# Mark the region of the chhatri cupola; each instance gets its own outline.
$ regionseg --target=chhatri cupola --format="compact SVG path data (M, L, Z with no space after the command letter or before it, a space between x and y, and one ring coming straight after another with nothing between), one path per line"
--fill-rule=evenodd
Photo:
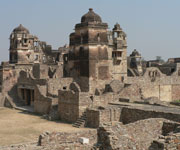
M12 63L18 63L20 64L29 63L33 62L34 58L34 42L37 41L37 37L34 37L34 36L30 34L29 30L26 28L21 24L13 30L10 36L10 46L9 51L10 53L9 58L9 62Z
M94 22L98 23L102 23L101 17L97 14L94 12L92 8L90 8L88 13L87 13L81 17L81 23Z

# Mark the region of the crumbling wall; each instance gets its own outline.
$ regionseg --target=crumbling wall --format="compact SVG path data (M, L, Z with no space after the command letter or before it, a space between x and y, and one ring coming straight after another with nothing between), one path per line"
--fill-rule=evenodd
M7 93L8 92L16 85L18 77L18 71L17 71L13 69L9 68L7 69L3 69L3 74L2 89L2 93Z
M34 89L34 111L41 114L48 114L51 108L52 103L52 99L47 96L47 80L43 79L38 79L34 78L32 74L24 71L20 71L20 77L18 79L18 88L25 88L29 89L30 88ZM18 89L19 93L21 92Z
M86 126L88 127L97 128L103 124L103 123L122 122L123 124L127 124L132 123L137 121L146 119L151 118L162 118L167 119L173 121L180 122L180 114L177 109L177 111L167 110L163 107L148 106L148 108L143 108L142 106L138 108L125 106L115 105L114 106L102 107L101 106L95 109L96 108L92 109L91 108L87 109L87 117Z
M85 112L88 107L92 106L92 100L88 92L81 92L80 86L75 82L74 82L70 84L67 90L59 90L59 98L58 109L59 115L61 120L66 121L72 123L73 123Z
M79 85L82 92L89 92L90 91L90 87L89 78L87 77L73 77L74 81Z
M76 92L76 93L72 91L63 91L59 90L59 96L58 109L60 120L65 121L71 123L75 122L78 119L79 115L79 108L78 103L79 97L79 93Z
M47 92L48 92L47 94L53 97L54 95L54 97L58 97L58 90L61 90L68 89L68 88L70 84L71 82L72 84L72 78L51 78L53 79L48 79L47 84L47 89L48 87Z
M98 143L100 144L100 148L104 150L131 150L135 149L140 150L147 149L151 146L151 142L155 139L157 139L162 133L162 128L165 121L168 121L164 119L160 119L156 118L158 119L151 119L141 120L134 123L131 123L127 125L118 124L112 125L111 124L109 125L107 124L103 126L98 129Z
M180 99L180 79L178 75L177 70L170 76L168 76L162 73L158 68L152 67L151 68L147 68L145 73L143 76L133 77L128 77L126 84L130 84L128 88L124 88L120 94L120 96L128 98L134 100L146 99L151 97L155 97L162 101L168 101L168 102ZM133 93L136 96L134 97L133 98Z
M15 69L11 67L6 67L2 68L2 78L1 93L2 91L1 102L2 106L4 106L6 96L7 97L8 97L12 100L12 104L13 103L18 100L17 89L17 84L19 76L19 70L17 69Z
M33 66L32 71L32 75L33 73L34 78L38 78L39 80L40 76L40 64L39 63L35 63ZM44 71L43 73L45 73Z
M4 97L2 93L0 93L0 107L3 107L4 105Z
M121 98L130 99L132 101L139 100L143 97L142 96L140 92L140 88L138 84L134 84L130 85L126 85L124 89L122 89L122 90L119 95L120 95Z
M110 102L111 102L115 99L115 95L111 92L112 93L105 93L101 95L97 96L93 96L93 101L92 99L93 103L93 106L105 106Z
M71 90L65 91L59 90L59 98L58 109L59 115L61 120L64 121L68 122L73 123L78 119L89 106L91 106L91 100L89 94L90 93L84 92L75 91Z
M153 105L151 110L140 109L134 108L130 108L124 107L121 112L121 116L120 121L124 123L125 124L131 123L133 122L137 122L135 121L151 118L163 118L174 121L179 122L180 122L180 114L178 113L169 112L165 112L158 110L154 110Z
M160 136L158 140L154 140L150 147L149 146L149 150L179 150L180 148L180 134L178 133L172 133L166 136Z
M41 146L37 146L37 144L35 143L21 143L23 144L18 144L17 146L17 144L9 146L4 146L6 147L1 148L1 150L26 150L24 149L33 150L67 150L65 149L72 150L91 150L95 147L89 144L73 143L69 143L57 145L51 145Z
M92 101L90 97L89 93L85 92L80 92L79 95L79 118L83 113L84 112L85 112L87 108L91 107L92 105Z
M180 85L176 84L178 85L172 85L172 100L180 100Z
M89 127L94 128L98 128L100 125L100 111L95 109L87 109L86 117L87 116L86 122L86 126Z
M92 130L87 130L76 132L57 132L47 133L47 132L43 134L42 133L39 137L39 142L38 142L40 146L53 145L57 145L73 143L80 144L79 138L83 137L89 139L89 144L92 145L96 144L97 142L97 130L90 129Z
M63 77L63 67L62 65L54 64L56 65L52 64L51 65L45 64L34 64L33 66L32 73L35 78L40 79L56 78L60 78Z
M174 149L179 150L180 148L180 125L179 123L169 122L164 122L163 124L162 131L162 135L159 136L157 140L156 138L151 144L149 148L149 150L165 150L163 149L168 150L176 150Z
M88 109L87 112L86 116L87 116L86 126L89 127L93 128L97 128L103 124L105 123L114 122L119 122L120 120L121 112L121 108L107 107L109 108L100 107L96 109Z
M52 99L48 98L46 95L47 90L46 88L48 87L44 86L37 85L35 88L35 93L34 91L35 96L34 103L34 111L41 114L48 114L50 111L52 104Z

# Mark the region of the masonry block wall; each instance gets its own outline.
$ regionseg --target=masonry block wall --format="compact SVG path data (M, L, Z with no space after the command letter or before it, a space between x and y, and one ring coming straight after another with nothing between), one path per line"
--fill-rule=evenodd
M87 112L87 124L86 122L87 127L97 128L105 123L120 122L124 123L122 124L127 124L135 122L141 120L152 118L162 118L177 122L180 122L180 113L178 112L168 111L166 112L162 110L159 108L156 110L153 109L153 106L151 106L152 108L148 110L149 109L137 108L131 108L124 106L108 106L110 107L102 108L101 107L94 109L88 109Z
M79 97L79 93L76 93L72 91L63 91L59 90L59 98L58 109L60 120L65 121L71 123L75 122L78 119L79 115L79 102L78 104Z
M89 93L85 92L76 92L71 90L65 91L59 90L59 98L58 109L59 115L61 120L64 121L71 123L74 123L83 113L86 109L87 107L91 106L91 102L92 103L90 98Z
M86 126L89 127L93 128L97 128L103 124L105 123L112 122L119 122L120 120L121 114L121 110L123 109L119 108L115 108L111 107L102 108L100 107L96 109L88 109L87 112L87 119Z
M160 100L170 102L170 101L174 101L180 99L180 79L177 73L177 71L175 72L170 76L168 76L162 73L161 72L158 68L150 67L152 68L148 68L143 76L133 77L128 77L126 84L130 86L125 87L120 94L120 96L124 98L128 98L132 100L136 100L145 99L152 97L155 97L159 99ZM155 76L152 76L152 74L154 75L155 73Z

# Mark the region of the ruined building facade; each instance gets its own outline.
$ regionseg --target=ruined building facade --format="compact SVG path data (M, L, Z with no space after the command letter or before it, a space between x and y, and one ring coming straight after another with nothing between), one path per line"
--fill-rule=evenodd
M53 50L52 47L45 42L41 41L35 36L31 35L28 29L20 25L12 31L10 37L9 62L2 62L0 70L0 81L1 85L0 102L0 106L16 107L24 105L32 106L35 112L43 114L48 114L57 109L59 119L69 122L74 122L85 113L87 109L99 106L106 106L111 102L118 102L120 98L135 100L143 100L154 97L163 101L171 101L180 99L180 70L178 62L171 60L164 64L158 64L151 62L142 61L140 53L136 50L127 58L127 49L126 34L117 22L111 32L108 28L108 24L103 22L100 16L95 13L91 8L89 12L82 16L81 22L75 25L75 31L70 34L69 45L61 47L57 50Z

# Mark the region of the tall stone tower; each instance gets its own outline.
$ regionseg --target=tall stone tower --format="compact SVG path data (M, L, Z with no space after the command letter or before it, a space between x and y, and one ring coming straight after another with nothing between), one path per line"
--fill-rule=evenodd
M9 61L10 63L25 64L29 63L33 63L34 59L34 44L36 40L36 38L34 36L30 35L29 30L24 27L20 24L17 28L14 29L10 36L10 47L9 52L10 50Z
M75 25L75 32L70 35L70 45L69 60L70 72L70 76L72 76L80 86L82 91L91 91L91 87L94 87L94 85L98 85L100 83L97 83L100 79L101 81L110 80L112 75L111 74L109 70L109 64L111 60L110 55L108 51L108 43L107 32L108 26L107 24L102 22L101 17L94 12L93 9L89 9L89 11L87 14L83 15L81 19L81 23Z
M123 83L127 78L127 48L126 35L118 23L117 22L114 26L112 34L113 42L113 46L110 46L111 49L112 47L112 53L113 65L113 69L112 71L113 75L113 79L122 81Z
M81 23L75 25L75 32L70 34L70 48L69 55L68 68L69 76L74 78L75 81L79 84L82 91L87 92L93 92L97 88L103 88L106 83L108 83L114 79L122 80L120 76L126 78L127 74L127 70L126 47L126 38L125 34L122 30L118 24L113 30L112 35L109 35L108 28L108 23L103 23L101 17L94 12L93 9L89 9L89 12L82 16ZM118 36L115 37L116 32ZM108 37L111 36L111 39ZM110 42L112 39L112 43Z

